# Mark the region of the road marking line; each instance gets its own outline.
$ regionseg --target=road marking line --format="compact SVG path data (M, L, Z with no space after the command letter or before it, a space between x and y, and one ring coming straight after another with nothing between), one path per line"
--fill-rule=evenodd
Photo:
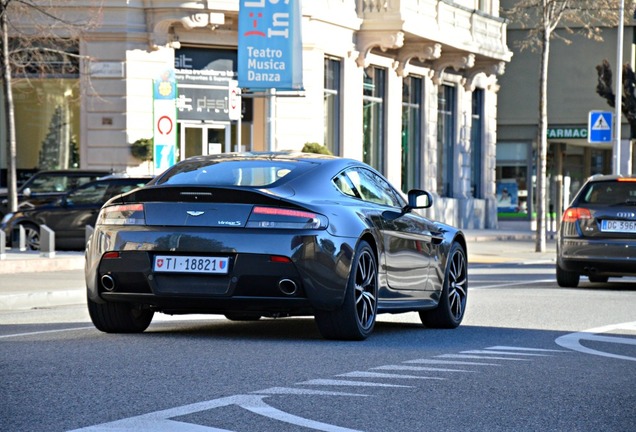
M393 374L362 371L356 371L352 372L336 375L340 377L359 378L392 378L415 379L422 379L441 380L445 380L445 378L437 377L431 377L411 375Z
M390 370L413 371L429 371L450 372L472 372L472 371L460 369L433 368L433 367L408 366L401 365L387 365L385 366L373 367L372 370Z
M486 289L498 288L503 287L507 287L523 285L531 285L547 283L554 282L557 280L555 279L544 279L542 280L532 280L523 282L509 283L505 283L490 285L478 286L476 287L471 285L469 289L473 290Z
M315 379L307 381L298 383L298 384L303 385L316 385L339 386L350 386L383 387L394 387L411 388L411 386L392 384L365 382L344 380L322 379Z
M522 351L531 351L546 352L565 353L570 351L562 350L549 349L533 348L522 347L506 346L491 346L493 347L488 347L485 349L492 350L508 350L515 351L513 350Z
M248 395L236 395L228 397L197 403L150 413L125 419L74 430L73 432L104 432L108 431L129 432L151 431L156 432L233 432L229 430L172 420L172 418L184 416L216 408L235 405L259 415L290 424L327 432L361 432L361 431L315 421L284 412L267 404L262 400L268 396Z
M241 403L241 407L262 416L290 424L327 432L360 432L362 431L337 426L297 416L277 409L263 402L262 398L255 398L245 403Z
M95 330L95 326L85 327L70 328L51 330L22 333L6 335L0 335L0 339L14 338L17 337L32 336L44 334L63 332L92 329Z
M349 396L360 397L367 397L370 395L363 394L340 392L327 391L307 389L302 389L283 387L273 387L263 390L255 391L250 393L258 394L271 395L313 395L336 396L344 396L351 397Z
M546 357L550 357L553 355L546 354L532 353L522 352L500 351L496 351L487 349L485 350L475 350L461 351L462 354L499 354L508 355L529 356Z
M413 360L406 361L403 363L424 364L430 364L453 365L465 365L486 366L501 366L500 364L477 362L462 361L456 360L446 360L424 359L417 359Z
M528 359L515 358L507 357L483 356L475 355L453 354L445 354L436 357L445 358L453 358L476 359L481 359L498 360L521 361L531 361Z
M555 343L565 348L584 353L610 358L632 361L636 361L636 357L633 357L609 353L586 347L580 343L584 340L619 344L636 345L636 338L631 338L616 336L601 336L597 333L605 333L610 331L625 330L634 331L636 328L636 322L628 322L626 323L616 324L599 327L579 332L567 334L556 339Z

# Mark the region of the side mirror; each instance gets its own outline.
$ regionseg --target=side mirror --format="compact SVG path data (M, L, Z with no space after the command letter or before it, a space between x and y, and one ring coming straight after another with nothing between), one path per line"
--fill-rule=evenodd
M428 191L413 189L408 192L408 204L409 208L414 209L419 209L428 208L432 206L433 202L433 197Z

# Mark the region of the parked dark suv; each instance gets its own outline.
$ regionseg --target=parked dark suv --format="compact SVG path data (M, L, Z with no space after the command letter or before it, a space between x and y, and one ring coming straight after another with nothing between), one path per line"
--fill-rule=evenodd
M29 205L38 205L52 201L69 191L76 188L81 185L105 176L111 174L111 171L99 170L53 170L49 171L40 171L36 173L18 188L18 206ZM8 194L3 192L0 196L0 217L4 216L8 211Z
M557 249L556 275L558 284L563 287L578 287L581 274L587 276L590 282L607 282L609 277L636 276L636 176L603 175L591 177L581 188L563 215L558 235Z

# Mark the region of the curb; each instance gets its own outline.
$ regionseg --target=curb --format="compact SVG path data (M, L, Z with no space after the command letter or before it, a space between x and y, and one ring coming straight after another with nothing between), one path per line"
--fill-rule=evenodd
M65 270L79 270L84 268L84 258L83 254L57 254L52 257L44 257L36 253L31 253L25 252L23 253L11 253L0 259L0 274L11 274L33 272L64 271Z
M85 304L86 300L86 293L85 289L77 289L73 290L52 291L40 292L14 293L9 293L0 295L0 311L19 310L43 308L59 306L63 306L81 304Z

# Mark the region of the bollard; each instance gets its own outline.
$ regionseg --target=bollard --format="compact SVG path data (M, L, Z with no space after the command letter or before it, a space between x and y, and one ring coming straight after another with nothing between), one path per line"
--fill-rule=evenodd
M11 242L11 248L16 249L21 252L27 251L26 242L26 231L22 225L17 225L19 226L13 228Z
M2 260L6 258L6 235L4 231L0 230L0 260Z
M40 225L40 256L45 257L51 258L55 256L55 232L45 225Z

